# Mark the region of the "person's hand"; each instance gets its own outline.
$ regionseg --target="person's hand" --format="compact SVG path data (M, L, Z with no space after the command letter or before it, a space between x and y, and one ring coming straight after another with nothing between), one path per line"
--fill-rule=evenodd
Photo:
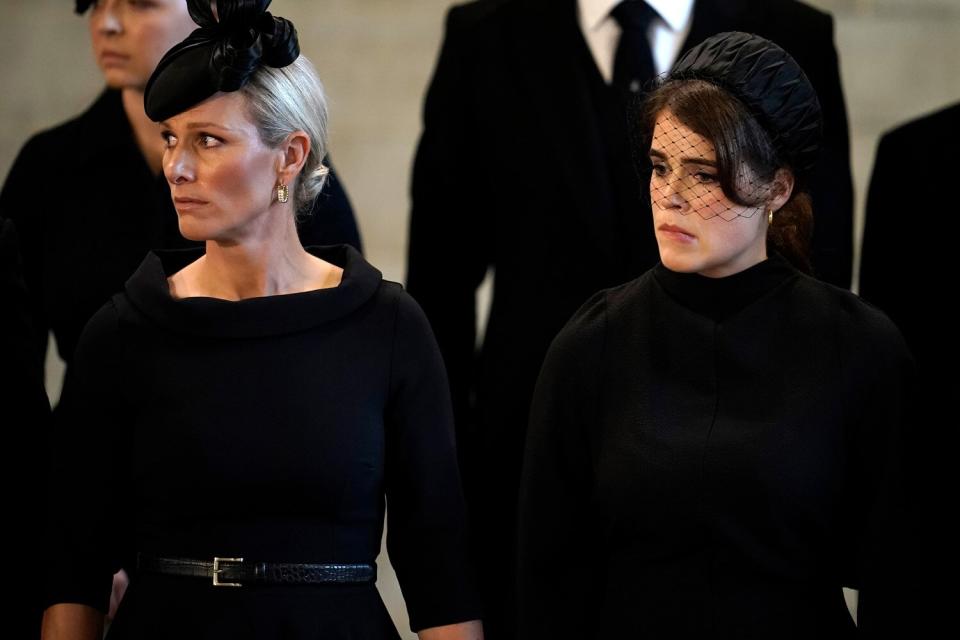
M418 632L419 640L483 640L484 636L481 621L479 620L472 621L425 629Z
M113 575L113 583L108 614L106 616L108 620L113 620L127 588L129 584L129 578L125 571L122 569Z

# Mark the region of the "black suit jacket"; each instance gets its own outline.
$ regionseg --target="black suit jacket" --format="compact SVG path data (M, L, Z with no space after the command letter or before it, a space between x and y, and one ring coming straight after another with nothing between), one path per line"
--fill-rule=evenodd
M954 285L955 255L944 246L938 246L938 239L952 239L960 228L960 209L952 197L924 206L921 194L932 194L949 185L951 166L960 143L960 107L959 103L903 125L885 134L879 143L868 193L860 270L860 295L885 311L901 330L918 363L921 374L944 371L942 365L951 367L957 342L955 319L943 313L943 293Z
M940 583L932 574L941 572L958 533L943 507L953 498L955 455L955 405L960 389L956 368L959 344L956 315L948 310L955 286L956 257L953 248L960 226L960 208L950 190L955 152L960 146L960 102L885 133L879 143L868 193L860 272L860 296L884 310L900 329L918 364L917 409L903 445L907 501L919 542L912 548L917 575L911 582L915 590L897 603L878 602L876 607L893 606L909 611L947 610L946 592L929 586ZM924 613L913 618L917 625L934 619ZM913 629L914 637L924 637L922 631Z
M583 301L595 291L632 279L658 260L648 202L639 202L636 216L621 220L615 209L616 195L603 161L598 126L588 98L586 72L577 57L586 49L576 18L576 0L483 0L455 7L448 14L444 44L425 103L423 132L414 166L407 285L431 319L449 371L468 485L471 478L470 450L493 452L508 472L496 475L512 491L522 452L529 398L549 342ZM803 67L819 92L826 119L825 157L814 194L817 210L815 266L826 279L848 287L852 246L852 196L845 111L830 16L793 0L700 0L696 4L686 50L712 33L736 29L757 32L785 47ZM476 290L489 269L495 269L493 300L481 352L475 352Z

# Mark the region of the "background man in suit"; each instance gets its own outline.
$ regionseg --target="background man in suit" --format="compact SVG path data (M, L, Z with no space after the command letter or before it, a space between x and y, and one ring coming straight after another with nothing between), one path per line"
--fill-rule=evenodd
M423 132L414 167L407 287L429 316L449 370L458 428L458 445L487 599L485 631L492 640L513 636L513 575L516 501L529 401L544 354L559 329L594 291L629 280L654 265L658 257L643 175L638 180L629 151L626 106L658 74L667 71L681 53L715 32L737 30L757 33L781 45L796 58L818 90L825 117L825 152L813 185L815 220L813 263L820 278L849 287L852 253L852 200L847 123L830 16L794 0L619 1L615 0L482 0L453 8L448 15L445 40L426 100ZM490 268L494 272L492 305L481 350L476 352L476 291Z
M949 251L938 250L923 238L905 237L905 216L918 213L919 174L931 172L938 166L948 172L960 143L960 103L902 125L885 134L879 142L867 198L859 286L860 295L886 312L902 332L917 361L920 374L950 370L955 365L945 343L956 335L956 319L942 313L942 300L931 295L952 284L955 256ZM954 199L946 199L942 206L933 207L938 213L931 227L941 237L954 238L960 207ZM957 377L927 375L928 384L956 385ZM923 267L921 271L905 272L905 266Z
M912 516L912 528L923 541L912 549L917 576L913 582L912 602L895 604L909 611L937 611L933 600L943 598L949 590L939 591L932 573L941 573L945 556L950 558L956 527L949 525L944 505L952 498L945 489L953 486L954 448L954 404L960 392L960 379L955 372L959 344L956 315L944 312L955 283L956 258L952 250L960 225L960 204L944 186L948 185L956 151L960 146L960 102L900 126L885 134L879 142L867 198L859 284L859 295L887 313L901 331L917 362L917 401L910 430L901 445L904 449L906 500Z

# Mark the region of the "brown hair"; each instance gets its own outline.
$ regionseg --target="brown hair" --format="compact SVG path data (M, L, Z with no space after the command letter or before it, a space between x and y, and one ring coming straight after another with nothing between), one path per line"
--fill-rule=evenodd
M769 185L779 169L789 169L797 181L796 172L779 156L768 133L741 102L721 87L703 80L671 80L656 89L647 97L642 113L644 131L652 132L658 115L667 110L693 131L711 141L715 149L719 181L724 193L731 201L744 206L758 205L767 193L764 188L754 192L745 191L743 167L748 169L754 181ZM813 213L809 195L802 191L802 184L795 183L794 190L786 204L776 212L768 231L767 243L801 271L810 273L809 247L813 226ZM648 132L644 142L649 146L650 137Z

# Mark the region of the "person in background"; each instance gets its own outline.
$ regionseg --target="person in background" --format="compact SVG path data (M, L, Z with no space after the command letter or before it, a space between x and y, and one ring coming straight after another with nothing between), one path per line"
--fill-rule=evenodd
M886 312L902 332L918 363L919 370L926 380L925 386L934 385L941 388L941 396L953 398L958 389L956 376L943 376L942 372L953 367L957 333L948 315L942 313L942 303L931 296L932 291L950 287L951 252L941 250L931 250L930 246L904 235L902 225L904 213L914 208L918 187L917 181L902 174L903 163L914 160L929 168L947 165L960 144L960 102L899 126L883 135L878 145L867 198L859 280L859 295ZM939 236L952 237L960 207L948 202L945 206L945 216L934 223L933 229ZM923 265L921 279L903 273L906 265Z
M883 313L848 291L809 277L803 237L813 214L807 191L821 137L821 111L816 91L796 61L778 45L753 34L733 32L712 36L683 56L637 117L647 132L652 218L661 262L634 281L595 294L577 312L551 345L533 398L520 501L520 609L523 638L796 638L909 637L912 622L901 596L911 584L901 458L913 413L914 363L899 331ZM842 587L859 588L858 627L847 611Z
M960 378L952 373L960 351L960 342L952 316L943 309L953 287L951 249L936 244L942 239L950 244L960 228L960 207L950 197L933 207L944 215L919 217L906 232L904 228L906 217L927 207L917 199L922 190L919 179L910 175L906 167L930 169L950 166L955 150L960 148L960 102L901 125L884 134L879 142L867 197L859 277L859 295L888 314L901 331L916 360L918 369L917 434L904 454L909 483L906 488L914 527L929 537L927 544L917 546L915 563L926 570L910 595L913 605L930 611L949 610L948 591L937 587L947 553L956 538L956 527L943 508L952 498L948 493L953 485L951 447L944 446L944 435L953 432L953 403L960 393Z

